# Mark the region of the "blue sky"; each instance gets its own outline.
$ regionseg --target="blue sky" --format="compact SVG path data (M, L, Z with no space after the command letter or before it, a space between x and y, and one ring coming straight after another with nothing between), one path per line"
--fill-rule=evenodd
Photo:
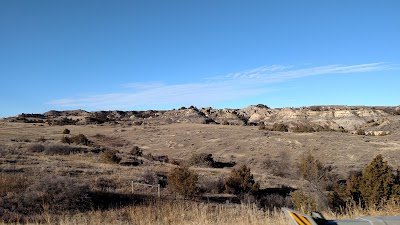
M260 103L273 107L292 107L312 105L400 105L397 86L400 82L400 0L375 1L361 0L313 1L284 0L280 1L260 0L245 1L219 0L186 1L180 0L83 1L79 0L38 1L0 1L0 75L1 79L0 98L0 118L23 113L40 113L50 110L84 109L89 111L98 110L116 110L170 109L193 105L198 107L239 108Z

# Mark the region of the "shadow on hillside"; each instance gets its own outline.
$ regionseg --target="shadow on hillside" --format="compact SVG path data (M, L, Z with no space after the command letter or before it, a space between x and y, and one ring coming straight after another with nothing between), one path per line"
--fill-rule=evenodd
M212 167L215 168L219 168L232 167L236 165L236 162L224 162L214 161Z
M255 203L261 208L266 208L270 209L278 207L292 207L291 198L289 194L297 189L285 186L280 188L272 188L260 189L255 195L253 199L244 197L241 198L237 196L230 195L230 196L225 195L217 196L219 195L211 196L203 196L200 201L211 203L220 203L218 204L229 203L240 204L244 202L248 202Z
M260 189L257 194L259 196L275 195L279 195L285 197L291 196L290 195L290 193L296 190L298 190L297 189L287 186L282 186L284 187L276 188L270 188Z
M132 194L113 193L107 192L92 192L91 194L90 192L91 203L93 204L93 208L96 209L101 209L101 210L114 208L119 207L143 204L155 201L157 199L153 196L148 195Z

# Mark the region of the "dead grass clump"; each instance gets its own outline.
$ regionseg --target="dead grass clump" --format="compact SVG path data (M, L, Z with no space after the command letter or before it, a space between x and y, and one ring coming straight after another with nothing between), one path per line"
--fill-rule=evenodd
M225 189L225 182L224 178L220 177L214 178L206 177L202 176L204 177L200 177L198 182L199 184L200 189L206 193L217 194L223 193Z
M212 154L204 153L199 153L197 154L193 154L187 162L189 166L206 167L213 167L214 163L214 158L213 160Z
M82 149L77 147L73 147L69 145L59 144L51 144L47 145L39 144L35 143L28 146L27 151L29 152L33 152L40 153L42 152L46 154L47 155L68 155L73 153L77 153L82 151Z
M308 213L306 214L313 212L311 211L316 211L320 209L322 209L318 206L316 198L310 193L309 193L302 191L296 191L292 193L292 199L295 210L296 209L303 212Z
M31 181L28 176L17 174L11 174L1 173L0 176L0 197L5 197L8 193L13 192L20 193L24 191L29 185Z
M44 212L54 214L68 211L69 212L73 211L86 210L91 208L91 203L89 197L89 190L88 186L80 181L79 182L68 177L62 177L46 176L35 181L27 177L20 175L0 175L0 181L1 185L0 192L0 221L13 222L31 220L40 221L44 219L42 215Z
M103 146L107 146L115 148L119 148L128 145L129 143L128 141L123 139L119 137L111 136L107 136L103 134L99 134L99 133L93 136L92 137L96 139L96 144L99 144ZM122 130L121 131L122 133ZM92 144L93 146L93 143Z
M27 151L30 152L41 152L45 151L45 146L43 144L39 144L35 143L36 144L31 144L27 147Z
M111 179L103 177L99 177L101 178L96 178L93 185L92 190L97 191L106 192L110 192L114 191L117 187L117 185L115 181Z
M269 158L265 159L262 163L262 167L270 173L275 176L283 177L284 178L288 178L293 177L293 174L291 168L293 167L290 160L290 156L285 152L281 152L276 160Z
M249 225L247 224L258 225L272 224L275 225L286 225L290 223L289 221L280 210L267 211L259 210L255 205L236 205L226 204L220 205L199 203L186 201L163 201L137 206L132 206L102 211L93 211L86 213L82 213L49 218L48 224L76 224L99 225L118 224L122 225L139 224L148 224L179 225L192 224L215 225Z
M24 195L23 204L24 202L25 207L35 211L42 209L52 213L66 211L70 211L85 210L91 208L91 202L89 198L89 186L81 181L78 181L68 177L63 177L45 176L28 187Z
M156 172L151 170L145 170L142 174L142 181L147 184L154 185L159 185L163 188L166 187L167 183L167 177L164 173L160 172Z
M289 196L284 196L277 194L270 194L257 199L259 207L264 208L262 209L272 210L275 208L280 208L284 207L293 208L293 202L291 197Z
M221 205L184 201L159 201L149 204L143 204L143 205L114 208L106 210L94 210L81 213L57 215L47 215L45 224L61 224L68 225L73 224L102 225L115 224L117 220L119 225L142 224L156 224L175 225L192 224L215 225L246 225L250 224L255 225L287 225L291 223L281 210L276 208L269 210L261 210L254 205L241 204L219 204ZM400 209L399 205L393 204L389 204L382 208L373 208L363 209L356 206L347 208L339 214L335 212L327 210L321 212L328 220L339 219L352 219L367 215L372 216L394 216L400 214ZM32 220L32 224L38 224L37 220ZM6 223L0 222L1 225L5 225ZM23 224L17 222L15 225Z
M45 148L44 153L48 155L69 155L69 154L81 152L82 150L81 148L73 147L72 147L68 145L56 144L52 145L49 145L45 146Z
M116 150L107 150L103 152L101 156L101 160L102 162L107 163L117 164L121 161L121 157L118 156L117 153L120 153Z
M78 134L78 135L70 137L66 136L63 136L61 140L62 143L66 143L69 144L73 143L79 145L91 146L93 143L93 142L89 140L86 136L82 134Z

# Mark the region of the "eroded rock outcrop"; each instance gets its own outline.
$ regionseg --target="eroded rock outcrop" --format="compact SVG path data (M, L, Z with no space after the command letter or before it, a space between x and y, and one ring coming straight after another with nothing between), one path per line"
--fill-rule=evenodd
M387 132L384 130L399 125L400 107L377 107L355 106L315 106L295 108L271 108L265 105L259 104L240 109L216 109L209 107L199 109L193 106L187 108L183 107L175 110L118 111L120 110L108 111L101 111L89 112L82 110L57 111L53 110L42 114L21 114L14 117L4 118L5 121L14 122L47 123L51 125L76 124L80 125L85 124L122 123L128 125L157 124L184 123L213 124L236 125L256 125L263 124L268 126L272 126L277 123L287 125L290 132L296 129L323 130L337 130L356 131L361 129L373 132L378 131Z

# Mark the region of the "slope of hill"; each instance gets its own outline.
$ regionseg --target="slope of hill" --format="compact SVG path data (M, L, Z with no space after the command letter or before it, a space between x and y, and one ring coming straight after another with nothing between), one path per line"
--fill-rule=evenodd
M103 111L89 112L82 110L58 111L51 111L41 114L23 114L13 117L3 119L9 122L44 123L59 125L73 124L80 125L109 123L114 124L137 125L148 124L157 125L177 123L212 124L247 125L258 125L262 123L268 127L276 123L281 123L287 125L291 131L299 126L307 126L315 129L355 131L360 129L379 130L385 128L389 131L397 126L391 126L391 124L396 123L398 115L400 115L400 107L376 107L354 106L316 106L296 108L278 108L274 109L261 104L240 109L214 109L210 107L198 109L192 106L188 108L183 107L177 110L167 110L161 111L157 110L137 111Z

